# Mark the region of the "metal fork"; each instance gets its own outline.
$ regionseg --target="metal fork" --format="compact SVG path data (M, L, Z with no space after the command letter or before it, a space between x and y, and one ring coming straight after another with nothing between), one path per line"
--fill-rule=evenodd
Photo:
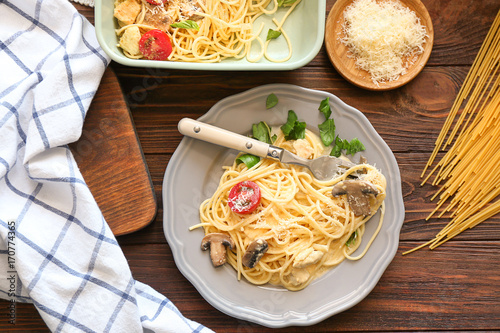
M329 180L339 175L357 164L332 156L325 155L314 159L308 159L302 158L282 148L278 147L211 125L188 118L182 118L178 125L178 129L181 134L204 141L258 156L264 158L268 158L280 161L284 163L303 166L308 168L316 179L323 181Z

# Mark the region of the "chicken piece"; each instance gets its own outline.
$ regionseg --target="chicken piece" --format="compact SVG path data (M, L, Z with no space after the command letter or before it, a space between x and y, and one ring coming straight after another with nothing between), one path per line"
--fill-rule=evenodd
M298 286L305 283L310 277L310 273L305 269L303 269L293 268L291 273L289 276L289 282L293 285Z
M126 0L120 3L117 3L114 9L114 15L118 20L122 22L126 25L133 24L141 10L141 4L136 0Z
M324 253L325 252L319 251L317 251L312 248L309 248L299 253L294 260L293 267L296 268L304 268L310 265L315 264L323 257Z
M123 34L120 39L120 47L131 55L136 56L141 55L141 52L139 48L139 41L141 38L141 34L139 29L136 25L131 27L127 28Z
M205 0L179 0L178 3L179 8L182 20L183 19L187 19L195 21L198 20L203 19L203 16L197 15L196 12L198 12L202 11L201 6L200 8L200 3L205 4Z
M143 24L151 26L166 32L169 30L170 26L173 22L173 17L174 13L171 3L168 8L168 9L163 6L159 6L150 4L145 1L145 14Z
M202 11L202 10L199 4L204 2L206 0L171 0L162 5L153 5L145 2L145 15L143 23L164 31L170 30L170 26L174 21L195 20L201 20L203 17L195 13Z
M296 151L296 155L298 155L298 156L306 159L310 158L314 151L313 147L311 147L311 146L307 140L303 139L299 139L295 141L294 140L293 147Z

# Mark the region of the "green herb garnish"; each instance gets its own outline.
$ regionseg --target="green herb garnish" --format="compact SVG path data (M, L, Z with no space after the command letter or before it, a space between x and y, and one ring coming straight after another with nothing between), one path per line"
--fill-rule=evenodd
M269 28L266 40L270 40L278 38L281 34L281 32L276 30L270 29Z
M324 114L325 118L325 119L329 119L330 116L332 112L330 106L329 101L329 97L325 98L327 99L322 100L318 109L320 112Z
M345 244L348 247L350 247L356 243L357 235L357 230L353 232Z
M250 154L243 154L236 158L236 160L237 164L244 163L247 167L249 169L256 165L260 160L260 158L254 155Z
M335 139L333 148L332 149L330 154L331 156L340 157L344 148L344 140L341 139L337 136ZM346 139L345 141L347 141Z
M278 99L276 95L273 93L272 93L267 97L266 102L266 109L269 109L273 107L278 104Z
M297 116L293 110L289 110L288 113L287 122L283 125L281 127L282 132L286 135L289 135L290 131L291 132L296 121L298 121L298 117Z
M354 138L350 141L349 146L349 147L347 150L347 154L353 155L358 152L360 151L364 151L365 150L365 146L362 144L358 138Z
M330 154L331 156L340 157L342 152L342 150L339 146L335 145L334 145L332 149Z
M170 26L174 28L192 29L199 30L199 26L195 21L189 20L184 20L186 21L182 21L171 24Z
M252 127L252 137L260 141L270 144L272 144L271 137L271 130L269 126L263 121L262 121L257 124L253 124Z
M288 140L293 140L304 139L305 137L306 123L304 122L299 122L297 121L294 126L292 130L289 134L289 135L285 137L287 141Z
M320 137L322 141L325 146L329 146L335 139L335 124L334 119L326 119L323 123L318 125L318 126L320 133Z
M285 140L291 140L304 139L305 135L306 123L298 121L298 117L293 110L289 110L288 115L287 122L283 125L281 127L282 132L285 134Z
M334 145L330 154L332 156L339 157L344 149L347 155L353 155L358 152L360 151L364 151L366 147L362 144L358 138L354 138L350 141L349 141L345 139L341 139L337 136L335 140Z

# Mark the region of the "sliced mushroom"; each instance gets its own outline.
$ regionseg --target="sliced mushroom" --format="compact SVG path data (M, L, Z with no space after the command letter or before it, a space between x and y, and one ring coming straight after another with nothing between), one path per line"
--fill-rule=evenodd
M365 156L361 155L359 160L359 164L367 164L368 162L367 158ZM365 174L367 173L367 169L365 168L361 168L363 169L359 169L356 173L358 174L359 177L359 174Z
M210 249L210 256L214 267L222 266L226 261L226 246L232 249L235 247L234 241L228 235L221 233L210 233L205 236L202 241L201 245L201 249L204 251Z
M249 268L253 268L258 262L264 254L268 249L268 244L266 240L261 239L257 239L250 243L245 252L243 256L242 261L243 265Z
M342 195L347 195L347 200L350 207L353 211L355 215L359 216L362 215L367 216L371 214L370 195L376 196L379 194L377 189L371 184L365 181L357 180L346 180L336 184L332 190L332 195L336 197Z

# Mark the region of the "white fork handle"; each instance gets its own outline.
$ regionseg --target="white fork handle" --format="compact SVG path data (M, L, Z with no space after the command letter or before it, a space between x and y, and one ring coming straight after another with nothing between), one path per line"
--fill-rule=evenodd
M178 129L181 134L207 142L219 145L228 148L255 155L261 157L267 157L270 145L252 138L248 137L211 125L188 118L182 118L178 124Z

